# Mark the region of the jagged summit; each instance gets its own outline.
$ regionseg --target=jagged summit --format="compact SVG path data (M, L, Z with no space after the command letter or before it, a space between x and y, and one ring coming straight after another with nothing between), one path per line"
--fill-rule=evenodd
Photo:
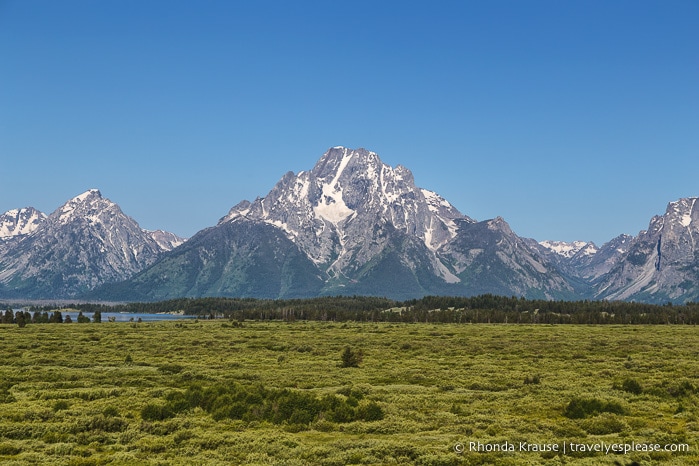
M177 247L186 242L186 238L182 238L175 234L170 232L158 229L153 231L143 230L145 232L150 235L153 239L163 251L169 251Z
M670 227L680 226L688 229L694 222L695 227L699 221L699 205L697 205L697 197L690 197L688 198L683 198L668 204L665 217L671 220Z
M83 202L89 199L99 199L103 197L99 189L91 188L68 201L70 203L76 203Z
M7 240L27 235L34 231L47 217L45 214L32 207L17 209L13 209L0 215L0 241Z
M592 242L580 241L567 242L563 241L544 240L539 242L540 245L566 258L571 258L581 251L585 251L585 254L592 254L596 253L598 248Z
M470 289L487 290L504 290L509 293L524 294L547 281L556 291L542 291L541 296L558 296L569 291L559 276L535 257L535 252L517 238L503 219L498 218L478 224L434 191L418 187L410 170L400 165L392 167L382 161L377 153L361 148L355 150L337 145L325 152L310 170L285 173L266 196L238 203L220 220L217 228L227 228L226 238L230 233L229 225L246 234L260 226L260 236L267 237L272 231L260 225L272 226L289 240L318 270L318 275L324 282L323 293L351 293L390 294L394 296L419 296L425 293L441 293L468 294ZM505 279L495 288L480 283L473 288L473 273L496 266L509 271L515 262L496 250L498 241L507 241L509 253L527 262L527 267L519 267L509 282ZM207 256L211 254L211 244L203 245L204 238L197 235L188 242L187 248L196 248L199 243ZM486 254L480 246L469 251L475 232L488 240L476 240L488 245ZM237 264L248 262L247 257L237 257ZM271 276L278 276L278 269L268 271ZM231 251L221 251L219 255L230 256ZM267 262L270 266L280 258L276 257ZM388 287L380 287L387 281L391 282Z
M403 166L392 167L382 162L377 153L362 149L351 149L337 146L328 150L310 171L286 173L268 195L251 203L244 201L235 206L221 222L235 221L242 219L265 222L280 228L307 254L309 258L332 277L353 275L349 269L358 270L386 245L386 228L394 229L421 240L433 252L454 237L457 226L455 220L474 222L434 192L416 187L412 173ZM435 256L432 264L435 270L444 270Z
M39 219L30 233L12 242L11 247L4 247L0 258L0 295L30 298L66 298L76 296L106 282L126 279L154 262L166 248L168 242L177 242L177 238L164 238L161 246L153 234L142 230L134 220L123 213L118 205L102 196L99 190L91 189L70 199L48 216L37 217L36 210L33 215Z
M680 199L669 203L663 216L653 216L647 230L642 231L630 241L627 251L620 261L609 272L600 283L597 297L608 299L623 299L648 300L659 302L693 300L699 299L699 222L699 204L696 197Z
M312 170L315 177L322 179L330 177L331 178L341 173L350 161L354 158L354 165L363 165L367 166L372 165L382 164L377 154L362 148L356 149L352 149L340 146L336 146L324 153L315 165Z
M67 201L59 208L60 212L59 216L62 215L69 214L76 208L80 206L85 204L89 204L103 200L101 192L97 189L90 189L74 197Z

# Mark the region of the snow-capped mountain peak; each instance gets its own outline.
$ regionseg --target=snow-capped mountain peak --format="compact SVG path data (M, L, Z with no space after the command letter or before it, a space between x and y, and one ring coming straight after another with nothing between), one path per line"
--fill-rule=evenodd
M657 300L676 301L695 299L698 293L695 285L698 277L697 270L699 242L699 204L696 197L678 199L668 204L664 215L656 215L651 219L648 229L641 232L629 242L628 248L621 261L613 268L600 285L598 296L608 299L635 299L650 296Z
M593 242L589 242L584 245L584 246L580 248L576 254L577 255L592 256L598 253L600 249L600 248L596 246Z
M313 262L333 276L348 274L347 267L358 268L384 247L387 240L386 227L421 239L433 253L456 235L456 220L474 223L472 219L462 214L438 194L415 186L413 174L407 168L400 166L392 167L382 162L377 153L363 149L351 149L337 145L326 152L310 171L288 172L267 195L250 203L246 201L235 206L221 222L246 220L267 222L283 230ZM434 267L444 276L446 268L437 264L439 260L434 255Z
M118 205L102 196L98 189L90 189L66 202L38 224L31 234L3 252L3 267L0 271L0 287L13 282L12 291L26 297L52 295L56 297L71 297L108 281L123 280L153 263L163 251L171 249L180 239L162 232L153 233L142 230L134 220L123 213Z
M143 230L157 243L161 250L165 251L169 251L177 247L186 242L186 239L178 236L173 233L162 230L153 230L155 231Z
M696 202L698 198L695 197L691 198L683 198L669 203L667 208L665 217L668 218L668 217L676 223L683 227L689 227L692 222L699 220L699 210L695 210Z
M580 250L585 250L585 254L591 255L597 252L597 248L591 243L583 241L576 241L570 242L546 240L539 242L539 244L557 254L566 258L570 258L577 254Z
M13 209L0 215L0 240L5 240L16 237L27 235L34 231L48 216L32 207L18 209Z
M112 202L102 197L101 192L97 189L91 189L79 195L74 197L68 201L50 216L52 218L61 223L67 223L75 216L85 215L88 210L93 210L93 217L97 212L107 206L116 206Z

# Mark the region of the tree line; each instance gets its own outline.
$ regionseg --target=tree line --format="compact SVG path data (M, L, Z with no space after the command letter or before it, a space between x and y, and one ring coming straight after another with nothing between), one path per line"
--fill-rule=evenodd
M20 327L23 327L30 323L36 324L51 323L74 323L70 315L63 316L63 313L59 310L52 309L50 313L48 310L41 310L37 308L30 308L30 310L19 310L15 312L12 308L7 308L0 319L0 323L5 324L16 324ZM76 319L77 323L87 323L92 322L97 323L101 323L101 311L98 310L93 314L92 319L84 315L82 311L79 312Z
M693 302L682 305L667 304L663 305L615 301L563 301L531 300L519 297L509 297L488 294L471 297L430 296L404 301L394 301L386 298L362 296L341 296L278 300L265 299L212 297L206 298L185 298L154 302L131 303L112 305L95 303L73 304L64 307L88 313L115 312L142 313L182 313L203 318L227 318L233 320L274 320L291 321L300 320L323 321L468 323L575 324L687 324L696 325L699 321L699 303ZM31 322L42 323L35 318L38 311L43 319L44 313L55 312L55 306L29 307L27 312L34 313Z

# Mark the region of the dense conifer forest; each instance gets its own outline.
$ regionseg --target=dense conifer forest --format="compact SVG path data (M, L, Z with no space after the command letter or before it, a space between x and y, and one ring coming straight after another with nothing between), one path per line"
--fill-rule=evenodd
M146 303L131 303L111 305L90 303L64 305L59 309L72 309L87 313L104 312L153 313L182 313L203 318L225 318L233 320L332 321L385 322L473 323L596 324L687 324L696 325L699 321L699 303L688 303L684 305L659 305L630 302L606 301L563 301L529 300L523 298L488 295L470 297L456 297L432 296L400 302L378 297L342 296L286 300L266 300L247 298L188 298ZM55 312L57 306L35 306L25 309L30 314Z

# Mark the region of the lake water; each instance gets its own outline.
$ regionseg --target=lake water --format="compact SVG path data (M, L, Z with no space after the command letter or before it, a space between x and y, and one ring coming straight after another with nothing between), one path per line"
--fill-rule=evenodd
M116 322L122 322L137 321L140 317L143 322L172 320L189 319L196 319L196 316L186 315L162 314L134 313L124 313L102 312L101 317L103 323L108 322L110 317L114 317ZM62 312L63 319L69 314L74 323L77 323L78 312ZM92 319L94 314L90 312L83 312L83 315Z

